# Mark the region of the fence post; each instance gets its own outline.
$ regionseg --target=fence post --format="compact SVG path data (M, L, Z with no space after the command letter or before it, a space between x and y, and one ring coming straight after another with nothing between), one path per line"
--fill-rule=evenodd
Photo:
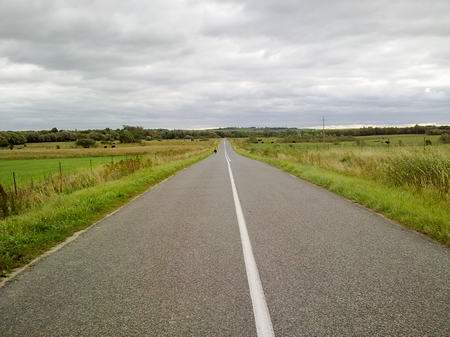
M0 209L1 209L3 213L2 217L7 217L9 214L8 203L7 205L8 198L7 194L2 185L0 183Z
M59 173L60 177L60 193L62 193L63 182L62 179L62 165L60 161L59 164L59 171L60 175Z
M91 176L93 173L93 168L92 159L90 159L90 164Z
M15 195L16 195L18 194L17 185L15 172L13 170L13 179L14 187Z

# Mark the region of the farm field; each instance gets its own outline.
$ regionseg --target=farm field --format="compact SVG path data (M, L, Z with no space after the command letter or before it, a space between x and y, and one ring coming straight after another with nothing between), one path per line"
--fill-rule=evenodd
M140 143L124 144L117 144L115 148L111 148L110 144L106 149L102 145L92 148L86 148L75 147L75 142L35 143L28 144L27 147L17 147L12 150L6 149L0 150L0 184L7 187L13 183L13 172L15 172L17 184L29 184L33 179L33 182L41 181L50 175L59 173L59 164L61 163L63 174L70 173L80 170L88 170L92 167L94 168L101 164L105 164L136 156L147 156L163 153L176 155L189 151L193 151L203 147L205 142L190 142L175 140L167 140L163 141L148 141Z
M409 134L407 135L394 135L378 136L380 135L374 136L362 136L354 137L358 140L364 140L370 145L383 144L386 139L390 141L392 145L397 146L406 145L419 146L423 146L425 140L430 140L433 145L439 145L439 141L440 135L421 135Z
M0 149L0 160L5 159L37 159L52 158L87 157L94 157L103 156L107 157L116 156L126 156L150 154L166 150L175 151L190 149L192 150L204 146L207 141L200 141L164 140L162 141L144 141L140 143L120 144L116 144L114 149L111 145L105 145L98 143L96 147L86 148L75 147L74 142L60 143L62 142L48 143L33 143L29 144L25 147L21 146L15 146L13 150L5 149L7 148ZM57 146L61 147L58 150Z
M35 159L18 159L10 160L0 159L0 184L7 186L13 184L13 171L15 174L17 184L21 185L30 183L31 181L35 182L42 181L50 175L59 174L59 165L60 163L64 174L74 172L80 170L88 170L92 167L94 168L101 164L110 163L115 160L116 161L126 158L123 156L119 156L109 157L103 156L101 157L85 157L63 158Z
M118 147L120 155L113 156L89 156L95 151L99 153L105 149L59 149L58 156L48 158L49 150L38 146L26 148L28 159L0 159L0 182L2 186L0 197L0 276L13 268L21 265L78 230L87 226L107 212L119 206L137 194L179 170L196 162L211 154L218 141L184 142L163 141L150 144ZM17 182L17 190L12 185L11 171L16 172ZM20 150L3 150L11 158L16 158L15 152ZM69 150L73 157L60 157L60 154ZM136 155L136 148L143 149L141 155ZM62 167L62 175L59 174L59 162ZM44 152L43 159L38 159Z
M443 149L444 151L448 151L448 144L442 144L440 141L440 136L432 135L391 135L389 136L364 136L352 137L352 140L340 140L339 138L327 137L325 142L322 142L320 138L315 141L298 141L275 137L257 137L255 143L264 144L288 144L292 147L315 150L321 149L342 148L352 147L377 149L382 150L418 148L423 150L426 140L431 141L431 145L426 145L425 147L436 149Z
M377 144L381 137L362 137L367 141L363 147L355 145L356 141L335 144L307 143L298 143L292 144L280 143L281 139L263 139L254 144L247 139L238 139L231 142L238 152L248 157L266 162L307 180L327 188L350 199L382 213L388 217L450 245L450 144L423 146L423 136L402 135L395 138L409 144L400 146L381 146Z

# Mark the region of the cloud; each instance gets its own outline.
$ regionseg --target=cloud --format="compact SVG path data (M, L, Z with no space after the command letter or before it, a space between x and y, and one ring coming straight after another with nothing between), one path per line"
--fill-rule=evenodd
M450 123L450 24L446 14L450 12L450 3L445 0L435 0L431 3L413 0L387 1L344 0L340 1L264 0L215 1L187 0L120 1L116 0L32 0L0 1L0 129L13 129L118 127L124 124L137 124L150 127L187 128L234 125L317 126L322 115L333 125L369 124Z

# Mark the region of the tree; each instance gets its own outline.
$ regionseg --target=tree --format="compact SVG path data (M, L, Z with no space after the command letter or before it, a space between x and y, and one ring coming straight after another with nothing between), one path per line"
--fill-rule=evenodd
M8 132L7 135L8 140L9 144L14 145L22 145L26 143L26 139L24 135L22 133L14 132Z
M76 143L79 146L81 146L85 148L88 148L96 144L96 141L92 139L88 138L80 138L82 139L78 139Z
M131 132L127 131L122 131L119 136L119 139L121 143L132 143L136 141L136 140Z
M9 143L7 138L4 136L0 134L0 147L7 147Z
M123 132L126 132L132 136L130 137L134 140L132 141L137 141L145 138L145 133L143 127L135 126L124 125L123 128Z

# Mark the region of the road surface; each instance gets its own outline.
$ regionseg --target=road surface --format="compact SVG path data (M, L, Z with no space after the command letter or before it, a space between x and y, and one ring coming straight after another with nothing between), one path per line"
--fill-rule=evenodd
M447 248L329 192L302 181L265 164L238 156L227 143L228 162L222 143L218 153L170 178L95 226L57 252L42 260L0 289L0 336L257 336L450 336L450 254Z

